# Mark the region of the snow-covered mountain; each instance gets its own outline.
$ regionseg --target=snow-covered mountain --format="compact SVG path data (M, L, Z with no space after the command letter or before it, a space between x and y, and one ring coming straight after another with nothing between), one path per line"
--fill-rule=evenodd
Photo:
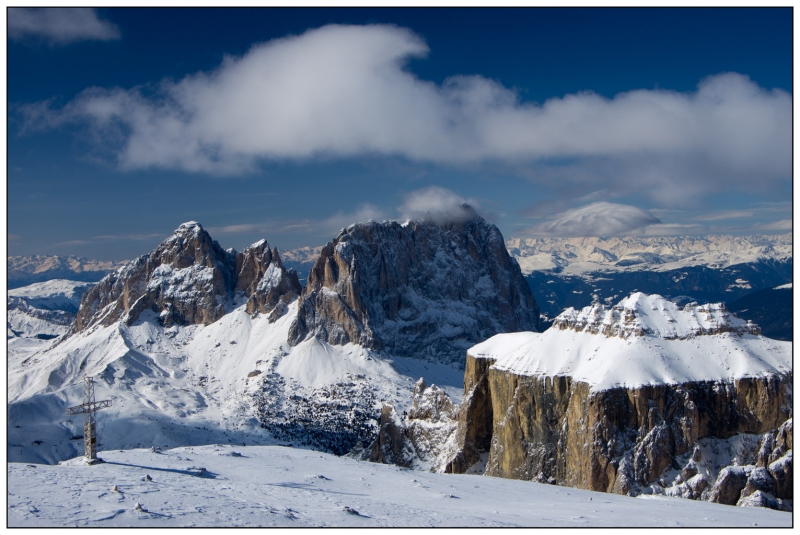
M383 406L378 439L364 456L372 460L458 473L479 473L508 478L525 479L629 495L662 494L743 506L762 506L792 510L792 344L762 337L756 324L735 317L721 304L679 306L658 295L633 294L612 307L596 304L579 310L569 309L556 318L551 328L543 333L522 332L496 335L468 350L462 404L454 409L444 394L418 384L413 406L428 407L426 417L409 411L404 418L391 406Z
M312 267L321 253L323 246L307 246L282 252L282 259L285 266L296 270L301 283L304 284Z
M293 271L283 268L280 255L262 240L240 253L223 249L194 221L183 225L156 249L117 270L84 294L73 331L36 352L9 353L9 460L51 462L79 454L81 422L63 417L65 407L82 403L80 380L87 375L97 378L97 397L113 399L113 407L100 415L102 447L170 446L222 442L259 444L291 442L341 454L373 440L381 403L407 404L416 379L424 376L458 399L463 375L448 353L437 360L429 348L447 345L438 339L459 343L523 326L535 328L536 306L515 262L506 254L499 230L479 219L437 227L431 222L395 229L396 223L365 223L352 226L330 248L338 256L324 255L318 263L323 276L305 287L304 298L324 290L340 309L312 308L321 325L334 325L337 310L356 320L351 326L379 337L338 339L310 331L298 337L299 284ZM400 329L403 353L395 350L374 314L386 304L380 291L382 281L374 253L415 254L398 241L416 238L426 246L402 264L409 281L396 271L387 299L418 298L411 305L435 305L436 316L404 317L418 332ZM497 292L509 298L505 306L490 294L494 284L505 285ZM374 232L373 241L353 242L343 236L360 236ZM400 301L394 310L405 314L417 310ZM347 263L330 267L345 255ZM333 268L339 278L324 277ZM463 285L475 283L475 288L465 292Z
M82 331L98 323L107 326L121 320L127 324L134 322L142 312L149 310L159 315L159 324L164 326L214 323L239 304L245 303L249 312L267 314L273 321L285 313L288 303L298 295L301 288L295 271L283 269L277 248L271 250L264 239L238 253L232 249L225 251L196 221L183 224L151 253L138 258L106 277L84 295L75 325L77 331Z
M126 263L125 261L104 261L92 260L76 256L56 256L36 255L34 256L7 256L7 283L9 288L17 288L39 282L43 282L55 279L62 279L86 282L97 282L107 274L117 269Z
M657 293L683 305L691 301L730 303L752 292L784 284L792 280L792 234L774 236L751 236L739 237L725 236L634 238L568 238L512 239L506 241L507 246L520 264L541 308L543 328L547 327L553 318L569 307L580 308L598 302L613 304L633 292ZM761 324L767 336L791 340L791 333L764 315L750 317Z
M792 233L769 236L762 235L744 236L710 235L703 237L684 236L680 237L620 237L604 238L596 237L574 238L512 238L505 241L510 252L517 260L526 275L534 271L557 270L564 275L581 275L593 272L667 271L690 267L704 266L717 269L734 265L769 260L784 260L792 258Z
M7 350L17 356L31 354L48 346L50 340L66 334L74 323L82 295L93 283L80 282L56 279L19 288L8 290L7 313Z

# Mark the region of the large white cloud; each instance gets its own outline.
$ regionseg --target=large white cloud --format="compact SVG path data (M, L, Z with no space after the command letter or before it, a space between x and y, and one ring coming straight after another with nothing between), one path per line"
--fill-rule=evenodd
M161 83L155 97L138 89L88 89L59 111L43 105L28 107L29 127L83 119L102 132L104 140L116 139L119 162L126 169L153 167L222 174L242 173L255 168L260 160L397 154L415 161L462 165L484 163L507 165L553 188L600 187L612 194L639 192L668 205L723 191L765 188L791 180L791 95L781 90L765 90L741 74L725 73L703 79L695 92L681 93L665 90L633 90L608 99L590 92L567 95L538 104L521 102L514 91L481 76L452 76L439 85L419 79L403 67L409 58L426 56L428 48L421 38L408 30L392 26L344 26L332 25L255 46L241 58L228 57L216 70Z
M111 40L120 38L120 33L118 27L110 22L99 19L94 9L88 8L9 8L7 12L8 20L8 35L10 39L19 40L30 38L40 38L55 44L65 44L85 40Z

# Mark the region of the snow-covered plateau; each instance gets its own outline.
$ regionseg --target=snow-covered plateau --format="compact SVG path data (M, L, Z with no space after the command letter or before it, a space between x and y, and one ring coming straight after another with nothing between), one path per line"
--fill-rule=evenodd
M92 283L57 279L8 290L8 301L7 334L9 339L16 337L43 339L53 338L65 334L74 321L82 296Z
M721 304L703 305L691 304L680 307L660 296L635 293L613 307L597 304L578 310L570 308L556 318L552 327L543 333L519 333L499 334L469 349L470 356L495 358L494 368L519 375L534 376L567 376L590 385L593 391L615 387L636 387L648 384L677 384L695 381L716 381L792 372L792 344L759 336L757 326L733 316Z
M8 463L8 527L514 527L792 527L792 514L760 508L739 508L675 498L648 496L635 498L524 481L466 475L417 472L395 466L370 463L308 450L275 446L233 446L227 444L176 448L159 451L144 449L100 451L105 463L87 466L80 457L54 465Z

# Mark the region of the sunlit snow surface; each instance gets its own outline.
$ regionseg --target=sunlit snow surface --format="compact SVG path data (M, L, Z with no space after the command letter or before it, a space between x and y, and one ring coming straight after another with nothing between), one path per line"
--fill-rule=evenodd
M716 381L792 372L792 343L741 332L725 332L707 335L693 333L726 325L732 328L744 328L745 322L711 305L681 308L659 296L635 293L610 310L597 304L576 312L572 307L556 318L555 325L561 322L568 326L562 330L555 326L543 333L522 332L497 335L469 349L468 353L475 357L497 359L494 368L525 376L546 376L565 375L589 384L594 391L617 387L635 387L648 384L676 384L697 381ZM614 335L602 334L603 328Z
M390 526L563 527L618 526L660 527L792 526L792 514L764 509L742 508L676 498L635 498L514 480L468 475L435 474L352 460L308 450L269 446L207 446L176 448L159 453L144 449L99 452L106 463L87 467L80 458L57 465L8 464L8 527L66 527L173 527L186 526L209 527L258 526L297 527L349 526L368 527Z

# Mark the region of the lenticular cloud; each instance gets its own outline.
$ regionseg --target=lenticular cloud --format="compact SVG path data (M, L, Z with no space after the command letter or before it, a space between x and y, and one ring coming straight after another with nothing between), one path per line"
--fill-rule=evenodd
M528 235L535 236L560 236L564 237L585 236L594 236L603 237L635 233L653 225L661 225L661 221L647 211L634 206L604 202L598 202L581 207L565 211L552 220L537 225L524 232Z
M351 26L332 25L253 46L243 57L227 57L216 70L162 83L154 96L135 89L88 89L63 108L55 111L45 104L29 106L29 121L50 127L64 122L85 121L95 128L115 134L99 138L117 140L116 153L123 169L160 168L233 175L254 169L260 161L329 157L342 158L380 155L401 156L413 161L452 165L497 162L536 169L532 176L542 182L604 180L613 191L650 190L667 196L676 184L692 188L693 193L717 192L722 185L749 186L756 176L761 181L788 180L791 175L791 96L784 91L763 89L745 76L731 72L702 79L695 92L681 93L664 90L633 90L608 99L591 92L566 95L538 104L522 102L514 91L481 76L451 76L440 85L419 79L405 68L408 59L427 55L428 47L422 39L407 29L385 25ZM547 162L557 158L569 160L566 176L555 177Z

